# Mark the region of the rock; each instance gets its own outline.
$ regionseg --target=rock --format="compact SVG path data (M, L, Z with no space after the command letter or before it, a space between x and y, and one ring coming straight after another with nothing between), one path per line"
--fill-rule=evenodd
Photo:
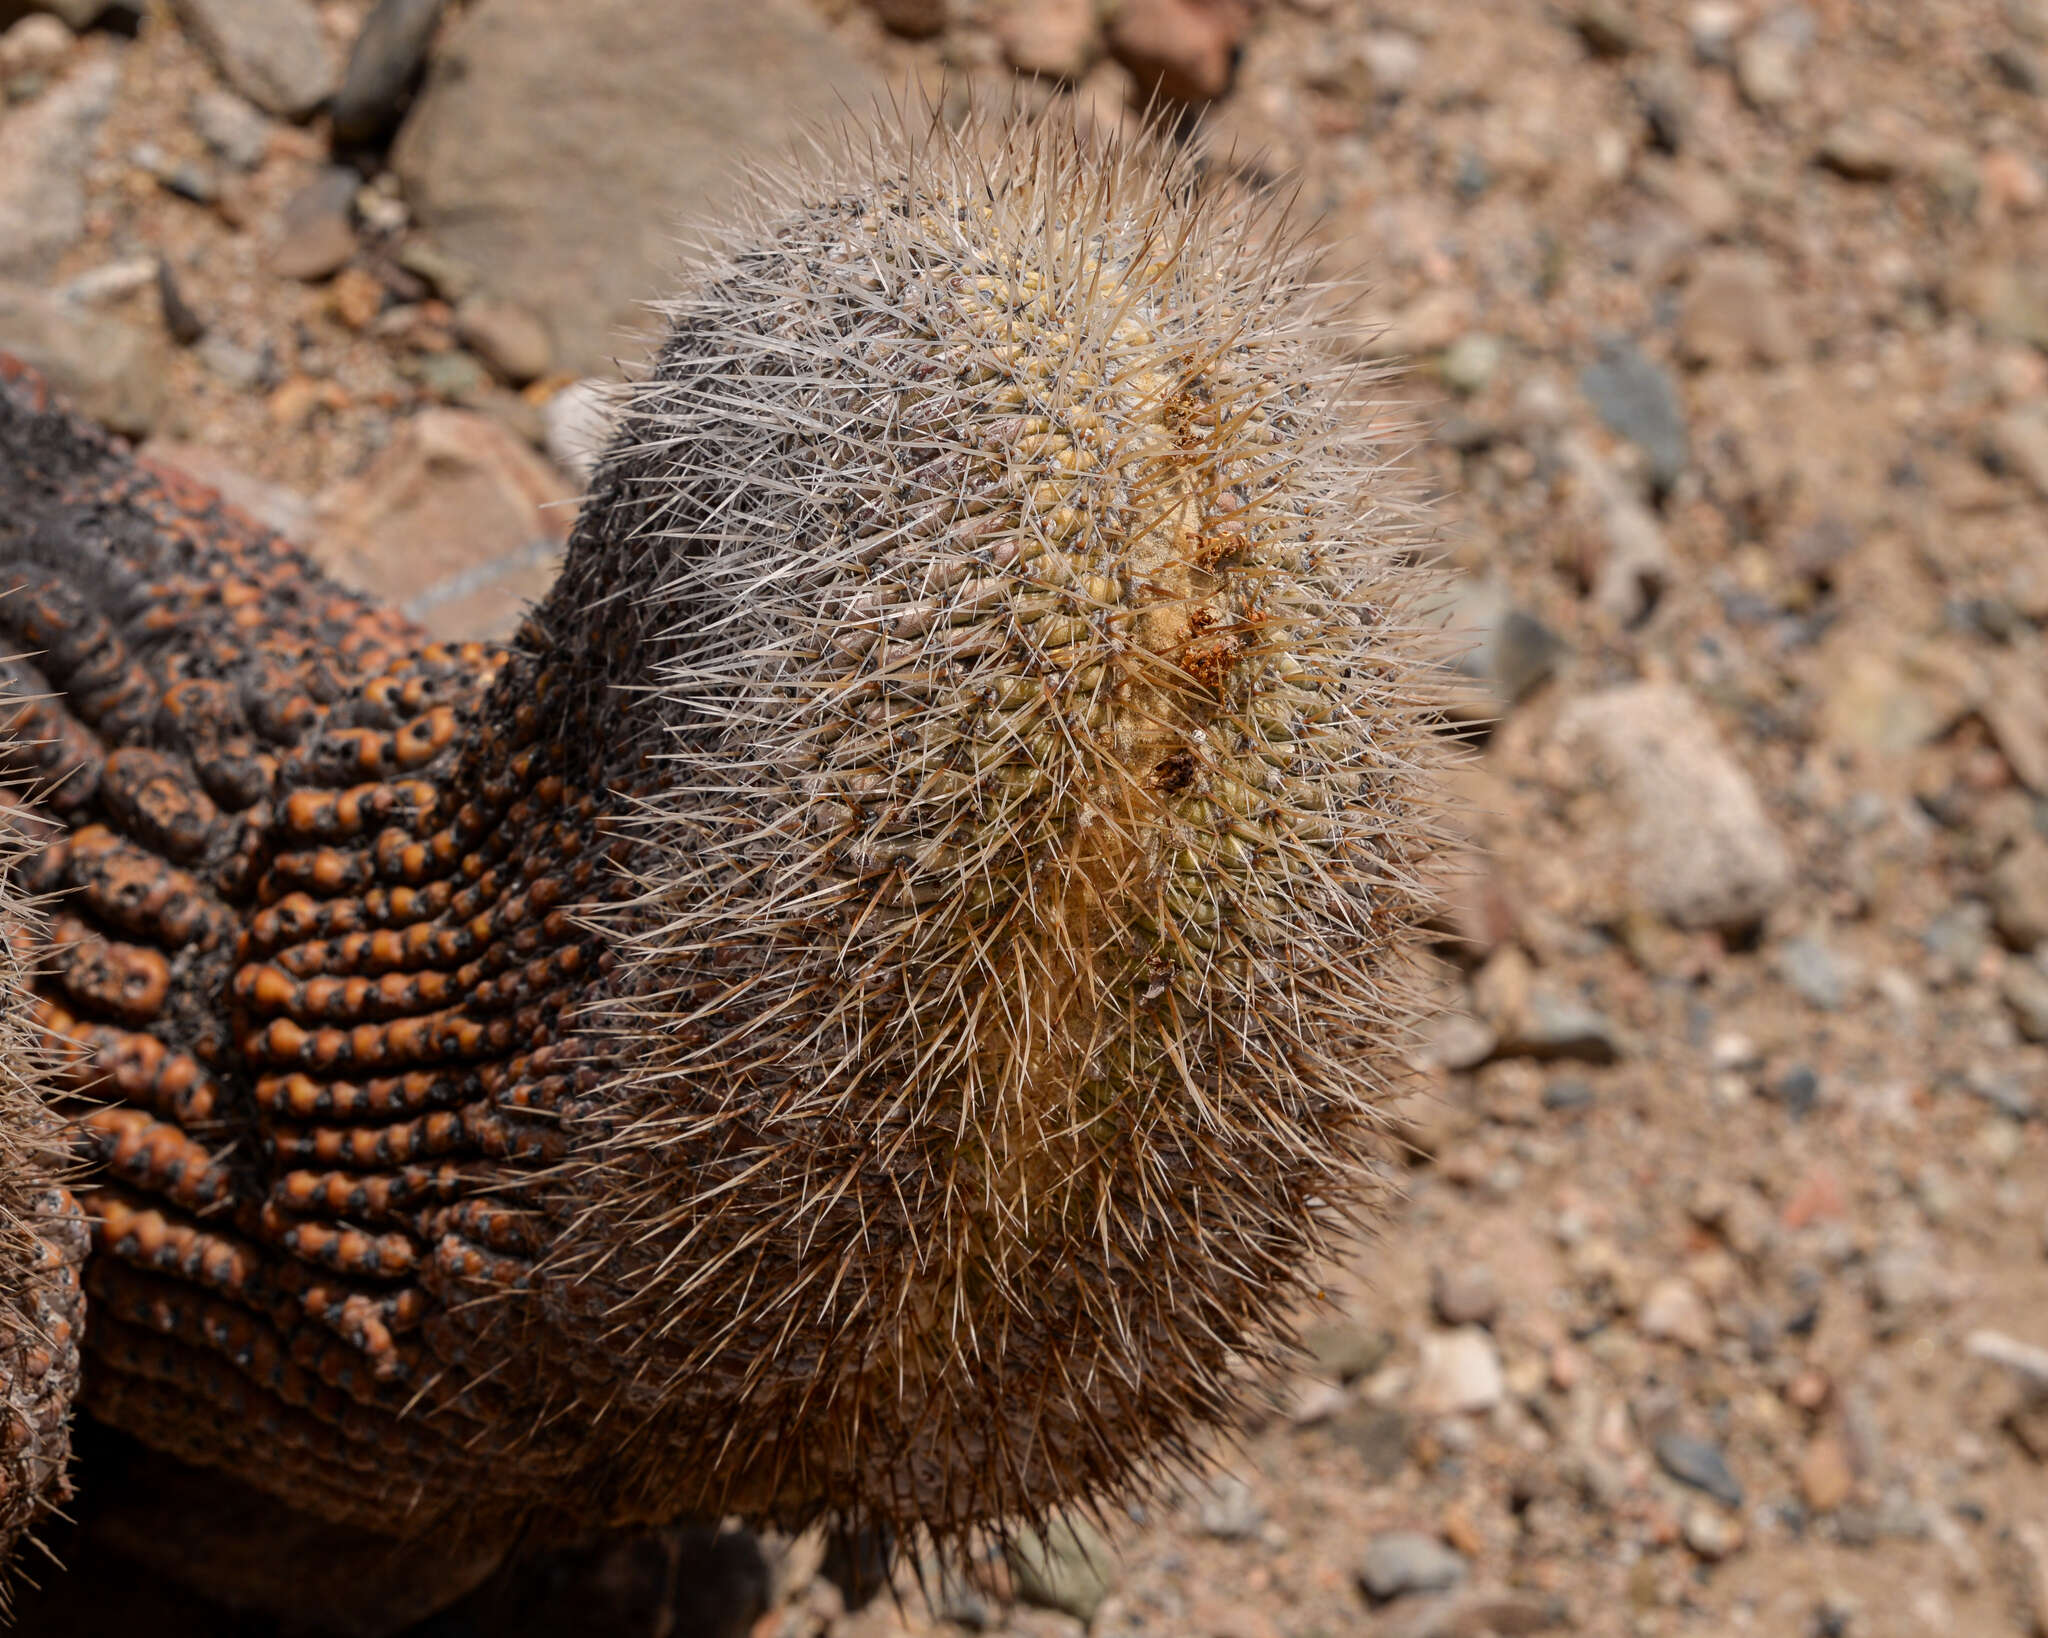
M1799 1462L1798 1475L1802 1495L1809 1510L1816 1513L1833 1512L1848 1499L1853 1489L1854 1475L1847 1451L1841 1440L1832 1434L1822 1433L1810 1441Z
M338 80L337 67L315 7L307 0L172 0L184 26L236 90L269 113L297 120L310 114L334 93Z
M584 374L602 373L626 332L646 328L645 298L673 275L677 220L703 218L734 195L736 159L784 155L808 125L873 103L880 85L801 0L681 0L655 7L632 0L587 0L565 28L558 0L493 0L467 9L437 51L391 156L417 223L447 253L490 273L494 288L516 292L549 329L561 367Z
M910 39L924 39L943 33L948 21L948 0L866 0L868 7L891 33Z
M274 373L274 364L267 347L261 351L242 346L216 329L210 331L195 348L195 354L211 374L232 388L244 390L257 386Z
M239 170L250 171L260 166L267 155L275 127L270 118L249 101L223 88L213 87L194 95L189 110L190 122L207 146L224 162Z
M1992 50L1988 59L1989 65L2000 80L2009 88L2030 96L2041 96L2048 87L2048 68L2039 54L2017 45L2008 44Z
M94 56L33 101L0 113L0 275L33 276L42 274L81 237L85 227L85 173L102 122L112 106L119 83L119 66L109 55Z
M1086 75L1102 51L1095 0L1013 0L994 20L993 30L1006 62L1017 72L1076 82Z
M2038 404L2026 404L2006 412L1992 421L1987 446L1999 467L2017 477L2043 499L2048 501L2048 408Z
M2038 797L2048 797L2048 681L2036 653L2008 649L1989 656L1982 693L1977 702L1977 710L2003 758L2017 781Z
M1938 1265L1925 1249L1914 1244L1894 1242L1882 1246L1870 1261L1866 1289L1873 1309L1896 1318L1925 1306L1943 1294L1944 1285Z
M1204 1534L1220 1540L1244 1540L1255 1536L1266 1515L1251 1488L1242 1478L1230 1474L1219 1474L1190 1490L1198 1526Z
M288 200L275 227L267 257L269 269L278 276L312 282L329 277L350 259L357 247L351 212L359 178L348 167L328 166Z
M2048 1394L2048 1349L2023 1342L1998 1331L1981 1329L1972 1332L1965 1338L1965 1350L1973 1358L1995 1364L2010 1372L2028 1394Z
M82 33L93 26L108 11L115 9L115 0L10 0L0 0L0 19L12 19L24 9L41 11L53 15L75 33ZM138 0L127 0L119 8L131 16L142 8Z
M1846 179L1855 181L1878 182L1890 180L1904 167L1904 155L1892 136L1867 118L1852 115L1834 124L1824 133L1816 153L1819 163Z
M1497 1346L1484 1328L1466 1326L1434 1333L1424 1338L1410 1402L1417 1415L1436 1416L1488 1411L1501 1402L1505 1394L1505 1382Z
M499 423L478 413L430 408L408 420L363 473L324 494L317 504L320 529L315 556L337 577L406 607L447 600L445 588L516 553L530 552L538 542L558 548L569 528L568 489L542 459Z
M1710 1349L1715 1335L1714 1317L1704 1298L1690 1280L1676 1275L1658 1279L1646 1292L1636 1314L1637 1328L1649 1338L1676 1342L1689 1351L1699 1353Z
M206 334L207 324L189 305L167 258L157 262L155 277L161 315L166 332L177 345L190 347Z
M298 491L251 476L208 447L152 437L137 452L146 463L178 470L219 493L223 499L261 525L301 545L311 542L314 532L312 501Z
M347 266L337 274L328 288L328 303L335 316L350 329L359 332L368 328L383 313L388 292L383 280L367 268Z
M2048 268L2027 261L1983 260L1966 266L1948 285L1948 300L1977 319L1987 334L2048 349Z
M1495 375L1503 356L1503 346L1498 338L1485 333L1472 333L1459 338L1444 354L1440 368L1445 383L1458 393L1469 396L1482 390Z
M427 238L414 237L407 240L398 251L397 260L401 268L425 281L435 294L448 302L459 303L476 294L481 284L481 274L470 263L443 250Z
M1590 577L1594 603L1623 627L1632 627L1648 616L1673 580L1676 566L1660 523L1626 480L1576 435L1568 434L1557 442L1558 459L1570 470L1596 516L1601 550Z
M1637 20L1622 0L1580 0L1573 15L1573 25L1590 50L1599 56L1617 58L1627 55L1641 46L1641 32Z
M334 139L345 144L369 144L380 140L397 126L423 70L430 45L444 9L445 0L379 0L356 36L332 108Z
M2022 1036L2030 1042L2048 1044L2048 972L2028 959L2009 962L2001 976L2000 991Z
M1679 326L1679 351L1687 363L1699 366L1777 365L1790 361L1797 352L1797 336L1784 307L1775 266L1766 255L1741 250L1718 250L1704 255L1687 288Z
M1591 1107L1597 1099L1594 1089L1587 1081L1574 1077L1562 1077L1546 1083L1541 1096L1542 1107L1548 1112L1569 1114L1580 1112Z
M1666 1431L1655 1440L1654 1449L1659 1465L1674 1479L1700 1490L1729 1508L1740 1508L1744 1498L1743 1488L1733 1475L1719 1446L1677 1431Z
M481 296L464 303L456 312L456 332L460 341L500 379L516 387L548 373L554 353L546 328L532 313L514 302Z
M1085 1623L1090 1620L1113 1586L1114 1561L1108 1544L1095 1527L1079 1514L1058 1516L1042 1530L1023 1534L1012 1540L1007 1554L1019 1597L1027 1603L1069 1614Z
M91 306L108 306L116 304L152 284L156 280L158 263L154 257L142 256L103 264L85 271L66 281L59 289L59 293L66 302Z
M1640 448L1648 460L1650 478L1658 490L1668 489L1689 462L1689 437L1678 387L1667 370L1644 354L1632 341L1622 337L1604 343L1599 360L1580 372L1581 390L1609 429Z
M73 409L123 435L145 435L164 412L169 357L157 331L78 308L35 288L0 282L0 346L46 376Z
M1457 1071L1475 1068L1493 1056L1499 1044L1498 1034L1491 1026L1466 1013L1444 1012L1431 1017L1420 1026L1422 1038L1414 1055L1414 1061L1421 1067L1437 1067Z
M1485 1325L1494 1319L1500 1308L1501 1296L1497 1279L1488 1265L1472 1263L1451 1267L1439 1266L1432 1274L1432 1302L1438 1318L1447 1326Z
M1801 936L1786 940L1776 951L1775 965L1779 974L1809 1005L1824 1011L1841 1011L1855 996L1862 974L1857 964L1841 956L1819 939Z
M45 14L33 14L20 20L0 34L0 78L31 75L46 76L61 68L70 56L75 42L73 31L58 17Z
M1333 1442L1358 1454L1369 1483L1382 1484L1392 1481L1407 1466L1410 1428L1407 1417L1396 1407L1368 1403L1348 1404L1328 1419L1328 1433Z
M1108 21L1107 42L1111 54L1132 73L1142 95L1155 93L1179 102L1202 102L1221 96L1231 84L1240 47L1256 8L1255 0L1123 0Z
M2048 0L2005 0L2003 11L2008 25L2022 37L2037 43L2048 43ZM2048 1621L2043 1621L2044 1628L2048 1628Z
M1379 1533L1366 1545L1355 1574L1359 1583L1373 1600L1385 1602L1410 1594L1445 1591L1462 1583L1469 1571L1464 1557L1434 1537L1418 1531L1398 1530Z
M1746 101L1760 112L1769 112L1796 103L1804 93L1799 61L1803 53L1798 43L1776 32L1758 31L1742 39L1735 47L1733 63L1738 88Z
M2001 859L1988 882L1992 924L2009 948L2026 953L2048 943L2048 841L2029 833Z
M1696 0L1687 13L1688 34L1694 55L1701 63L1718 67L1733 66L1735 38L1744 20L1746 8L1741 0Z
M1318 1374L1333 1382L1347 1382L1372 1373L1390 1356L1396 1340L1388 1330L1347 1319L1335 1319L1308 1326L1302 1334L1301 1342Z
M1410 34L1394 29L1372 29L1365 34L1359 45L1360 54L1370 76L1374 93L1380 97L1397 98L1415 88L1424 64L1424 50L1420 42Z
M1681 1528L1686 1545L1701 1558L1716 1563L1730 1556L1743 1546L1745 1538L1741 1523L1707 1502L1693 1502L1685 1511Z
M1562 744L1586 758L1591 776L1617 787L1624 810L1623 847L1629 892L1645 907L1685 927L1733 929L1754 925L1784 891L1792 873L1789 856L1746 773L1727 752L1707 714L1681 689L1665 684L1635 684L1584 697L1567 708L1557 728Z

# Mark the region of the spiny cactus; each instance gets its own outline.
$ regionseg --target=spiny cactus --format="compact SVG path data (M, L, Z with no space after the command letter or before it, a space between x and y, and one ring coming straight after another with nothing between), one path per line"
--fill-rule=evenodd
M71 1168L63 1128L46 1104L48 1055L30 1022L28 950L32 947L37 910L17 891L16 872L27 840L10 832L11 816L0 816L0 1611L7 1603L6 1567L27 1533L70 1498L70 1418L79 1382L79 1346L83 1304L79 1278L86 1251L87 1228L64 1182ZM12 806L10 793L0 789L0 802Z
M518 1542L683 1516L868 1525L950 1541L1129 1493L1234 1416L1318 1258L1372 1200L1371 1156L1402 1010L1401 935L1422 913L1424 641L1404 610L1425 580L1364 376L1323 347L1316 291L1274 214L1146 145L1094 140L1058 114L1015 126L882 123L758 190L752 218L702 268L626 407L553 589L509 653L433 644L188 483L129 459L0 358L0 629L25 705L0 762L36 779L39 833L23 881L53 904L20 1013L43 1037L91 1176L87 1409L168 1459L224 1471L190 1493L258 1489L218 1529L167 1480L122 1496L121 1549L222 1595L342 1632L378 1633L460 1593Z
M1183 1453L1195 1428L1228 1420L1333 1226L1358 1204L1401 1012L1397 946L1421 901L1412 861L1430 839L1418 778L1420 637L1403 615L1422 575L1361 378L1323 347L1303 259L1265 208L1204 183L1195 162L1089 140L1056 117L1005 130L872 132L848 154L777 183L694 290L666 310L671 335L632 398L537 644L613 655L605 686L630 689L648 792L627 817L636 898L604 923L621 968L593 1023L614 1041L618 1067L573 1113L582 1146L560 1206L574 1220L548 1264L565 1337L594 1371L600 1355L671 1433L644 1448L644 1492L781 1517L828 1511L948 1534L1128 1488L1142 1463Z

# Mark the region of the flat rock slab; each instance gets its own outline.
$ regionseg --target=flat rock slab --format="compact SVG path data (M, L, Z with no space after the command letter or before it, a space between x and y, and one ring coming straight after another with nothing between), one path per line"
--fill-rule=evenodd
M488 272L494 293L519 300L543 317L555 343L557 366L576 373L603 373L612 357L640 355L649 319L644 304L675 284L681 233L734 197L736 162L790 153L806 124L870 108L882 86L797 0L687 0L655 8L630 0L591 0L567 13L555 0L482 0L443 44L393 153L418 225L445 250Z

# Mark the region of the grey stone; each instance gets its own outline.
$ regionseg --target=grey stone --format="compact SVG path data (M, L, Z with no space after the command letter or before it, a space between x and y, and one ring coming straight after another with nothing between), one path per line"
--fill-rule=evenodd
M1239 1476L1220 1473L1194 1489L1191 1498L1195 1504L1197 1523L1204 1534L1221 1540L1244 1540L1256 1534L1266 1515L1250 1486Z
M153 330L78 308L44 292L26 286L0 283L0 350L12 353L43 374L74 409L124 435L145 435L161 416L166 400L167 353L161 337Z
M356 238L352 220L353 199L358 185L356 174L345 166L328 166L287 201L275 229L267 257L270 270L277 275L311 282L326 278L343 266L356 251Z
M194 95L188 112L191 123L204 142L224 162L242 171L255 170L266 157L274 128L274 122L250 101L224 88L210 87Z
M354 144L375 142L395 128L424 67L431 42L445 7L445 0L379 0L357 34L332 109L334 135L339 142Z
M1783 893L1790 879L1791 861L1747 774L1724 747L1709 716L1683 690L1664 684L1635 684L1585 697L1570 705L1557 727L1563 744L1588 756L1592 777L1617 787L1622 798L1627 877L1630 890L1643 906L1686 927L1735 929L1754 924Z
M1635 444L1647 458L1650 476L1658 489L1669 488L1689 462L1689 436L1679 392L1668 370L1645 355L1630 339L1613 339L1603 346L1599 360L1580 371L1580 388L1606 425L1615 433Z
M1062 1515L1049 1522L1042 1531L1029 1532L1012 1542L1008 1556L1019 1597L1029 1604L1065 1612L1084 1622L1089 1621L1114 1585L1114 1563L1110 1548L1098 1530L1081 1515Z
M1439 1266L1432 1274L1432 1302L1438 1317L1445 1325L1489 1324L1499 1311L1501 1299L1499 1284L1491 1268L1484 1264L1470 1263L1451 1267Z
M112 106L119 82L119 67L110 55L95 56L33 101L0 114L0 275L31 276L41 274L81 237L85 223L84 175L100 126Z
M269 113L295 119L307 116L332 95L338 82L337 64L311 0L172 0L185 27L236 90Z
M1334 1442L1357 1453L1370 1483L1387 1483L1397 1476L1408 1463L1409 1419L1396 1407L1366 1403L1349 1406L1328 1421L1328 1434Z
M1357 1569L1357 1580L1372 1598L1384 1602L1409 1594L1445 1591L1462 1583L1469 1571L1464 1557L1433 1536L1417 1531L1396 1530L1378 1534L1366 1546Z
M1336 1319L1308 1326L1302 1335L1302 1347L1312 1360L1318 1374L1336 1382L1346 1382L1373 1372L1390 1356L1396 1340L1388 1330L1347 1319Z
M1504 1029L1497 1055L1552 1060L1568 1059L1602 1065L1614 1063L1623 1055L1620 1040L1609 1020L1598 1010L1575 997L1540 984L1532 987L1526 1004L1510 1029Z
M1981 900L1965 899L1938 915L1921 934L1921 942L1930 957L1927 979L1938 987L1971 981L1990 947L1994 911Z
M1728 1466L1724 1454L1718 1445L1675 1430L1665 1432L1656 1439L1654 1449L1659 1465L1672 1477L1709 1495L1729 1507L1741 1507L1745 1492Z
M444 250L491 273L494 286L519 293L550 329L563 367L595 375L622 349L621 335L647 326L644 302L674 271L677 222L705 217L734 196L736 160L780 155L795 145L807 121L870 105L879 85L800 0L683 0L656 8L631 0L588 0L564 28L558 0L494 0L469 9L438 51L392 154L416 220Z
M1787 940L1777 951L1776 967L1781 977L1809 1004L1823 1011L1839 1011L1852 1000L1861 975L1858 967L1818 939L1803 936Z

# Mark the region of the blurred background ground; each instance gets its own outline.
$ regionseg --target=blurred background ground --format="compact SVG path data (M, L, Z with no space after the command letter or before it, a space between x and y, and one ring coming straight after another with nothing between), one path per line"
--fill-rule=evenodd
M1445 1009L1415 1053L1430 1092L1405 1106L1404 1201L1305 1321L1310 1363L1207 1489L1112 1519L1113 1551L999 1566L996 1595L906 1592L850 1612L815 1543L770 1544L766 1579L733 1604L763 1638L982 1632L1100 1638L1475 1638L1481 1634L2048 1635L2048 192L2048 0L603 0L43 0L0 0L0 345L44 366L77 402L450 636L502 635L551 573L615 357L635 358L636 304L670 277L679 225L724 197L728 162L892 89L942 100L1070 97L1105 124L1157 92L1254 187L1287 187L1334 271L1362 271L1381 332L1357 351L1410 363L1397 391L1456 579L1443 613L1470 641L1457 717L1476 754L1457 777L1470 856L1452 888L1435 967ZM606 1631L683 1634L704 1623L662 1590L661 1564L631 1574ZM528 1586L520 1632L557 1619Z

